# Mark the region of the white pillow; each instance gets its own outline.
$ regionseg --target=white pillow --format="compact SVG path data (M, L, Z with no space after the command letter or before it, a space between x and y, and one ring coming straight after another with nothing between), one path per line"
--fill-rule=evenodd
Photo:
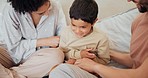
M121 14L115 15L111 17L106 18L96 23L95 26L107 33L110 41L110 48L114 50L126 52L129 52L130 41L131 37L131 26L132 22L137 15L139 13L137 9L132 9L128 11Z
M2 34L3 34L2 27L2 14L0 12L0 46L1 46L3 41Z
M1 28L2 22L2 14L0 12L0 40L1 42L2 30L2 26Z

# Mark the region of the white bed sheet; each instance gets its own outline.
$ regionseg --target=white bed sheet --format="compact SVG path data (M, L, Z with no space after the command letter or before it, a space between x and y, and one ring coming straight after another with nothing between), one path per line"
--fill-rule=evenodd
M95 26L100 29L107 33L108 36L110 41L110 48L114 50L125 52L129 52L130 41L131 37L131 25L133 21L137 15L139 13L137 9L132 9L128 11L123 13L112 16L99 21Z

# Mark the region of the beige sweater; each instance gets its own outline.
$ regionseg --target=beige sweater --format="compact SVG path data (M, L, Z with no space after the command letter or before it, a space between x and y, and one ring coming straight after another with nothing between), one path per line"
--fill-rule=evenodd
M69 25L68 27L67 27L62 31L60 41L60 49L62 49L65 54L67 59L71 58L76 59L80 59L81 57L80 53L81 51L81 50L89 48L94 48L96 47L98 42L99 42L98 48L98 52L99 58L97 57L93 60L95 61L103 64L107 64L108 63L110 59L109 52L109 42L107 37L106 34L99 30L95 28L93 28L93 32L90 34L82 38L80 38L76 37L74 33L71 29Z

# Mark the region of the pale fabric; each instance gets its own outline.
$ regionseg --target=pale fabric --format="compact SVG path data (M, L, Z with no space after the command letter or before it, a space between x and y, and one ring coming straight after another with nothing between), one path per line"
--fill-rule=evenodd
M39 50L29 58L26 60L27 61L23 63L18 66L13 66L15 67L10 68L10 70L6 68L3 67L5 66L0 65L0 78L5 78L5 76L9 78L10 77L8 76L12 76L10 78L14 78L12 77L17 76L21 76L17 78L19 78L23 77L34 78L40 78L46 75L48 75L49 72L52 68L53 67L56 65L57 65L63 62L64 58L64 56L63 52L58 49L54 48L45 48L47 49L43 49ZM13 76L11 75L15 75Z
M50 78L99 78L83 70L76 66L69 64L60 64L60 65L55 68L55 69L50 72L49 77Z
M106 34L98 29L97 30L94 26L93 31L93 32L86 36L81 38L78 38L72 30L70 26L67 26L61 33L60 41L60 45L59 46L61 50L63 50L66 55L66 58L80 59L81 57L80 52L85 49L92 48L92 49L96 49L96 46L97 48L98 54L100 58L95 57L97 58L93 59L97 62L101 63L106 64L108 63L110 59L109 52L109 42L107 37ZM97 46L98 42L100 44Z
M1 46L5 45L3 44L3 40L4 40L2 36L3 32L1 27L2 25L2 14L0 12L0 46Z
M109 17L105 19L101 20L95 24L95 28L96 27L103 31L107 33L110 43L110 49L111 49L123 52L128 52L129 54L130 50L130 46L131 34L131 25L133 21L135 18L139 13L138 9L132 9L128 11L114 16Z
M17 73L13 70L10 70L6 68L0 64L0 78L28 78L24 76Z
M131 56L133 60L133 68L137 68L142 65L142 64L148 56L148 12L145 13L141 14L140 14L137 18L133 23L132 29L132 33L131 46Z
M11 71L0 64L0 78L14 78L12 72Z
M32 19L29 13L21 14L20 14L15 11L9 3L4 9L2 19L2 27L1 27L3 31L4 32L2 37L4 38L4 42L7 46L9 53L14 61L15 63L19 63L19 62L28 58L31 54L35 52L36 48L36 42L38 38L42 38L49 37L53 36L58 35L60 34L60 30L61 30L63 26L66 26L66 23L65 16L59 3L53 0L51 0L51 4L52 8L49 11L49 15L43 15L39 23L35 29L35 27L32 21Z

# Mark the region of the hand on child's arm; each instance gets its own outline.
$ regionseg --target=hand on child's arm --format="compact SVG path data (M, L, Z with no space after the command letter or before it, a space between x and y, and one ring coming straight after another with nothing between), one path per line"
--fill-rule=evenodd
M94 59L96 57L95 54L88 52L92 50L93 49L85 49L81 51L80 54L82 58L87 58Z
M76 65L85 70L89 72L93 72L92 73L94 72L96 68L94 67L98 65L98 63L94 62L94 61L87 58L82 58L84 59L79 59L75 62L75 66Z
M77 59L74 59L70 58L66 63L70 64L74 64L76 60Z
M52 36L54 37L42 38L38 39L37 42L37 47L44 46L46 46L57 47L59 44L60 37L58 36Z

